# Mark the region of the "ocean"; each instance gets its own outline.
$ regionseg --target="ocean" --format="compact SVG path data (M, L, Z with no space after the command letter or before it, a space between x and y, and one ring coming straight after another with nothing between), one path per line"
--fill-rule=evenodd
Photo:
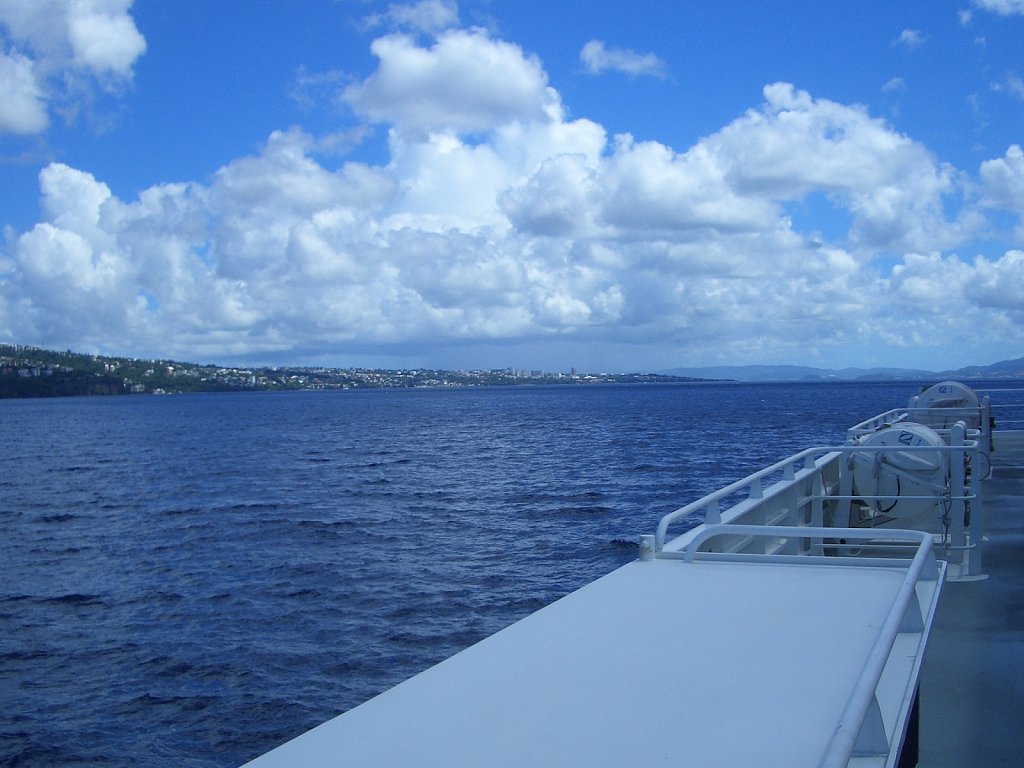
M638 535L654 532L661 515L806 446L842 444L847 426L906 402L920 385L902 383L706 384L218 394L0 401L0 766L236 766L336 715L636 557Z

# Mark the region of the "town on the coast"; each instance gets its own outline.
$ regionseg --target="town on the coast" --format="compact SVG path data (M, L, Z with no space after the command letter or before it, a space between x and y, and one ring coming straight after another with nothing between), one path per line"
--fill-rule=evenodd
M230 367L163 360L146 360L47 350L32 346L0 344L0 397L35 397L75 395L170 394L190 392L318 390L339 390L381 388L427 388L562 384L651 383L676 383L696 380L692 378L648 373L580 373L574 370L552 373L536 370L507 369L457 371L422 369L387 369L308 367Z

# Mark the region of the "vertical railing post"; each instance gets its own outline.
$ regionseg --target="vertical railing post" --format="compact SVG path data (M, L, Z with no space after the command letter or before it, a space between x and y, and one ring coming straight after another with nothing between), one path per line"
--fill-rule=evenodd
M705 522L708 525L717 525L721 523L721 511L720 504L718 499L712 499L706 507Z
M979 440L979 445L980 451L988 457L994 449L992 431L992 420L991 399L989 395L984 395L980 405L980 417L981 421L980 426L981 436Z
M824 526L824 495L825 491L823 473L824 469L819 469L813 474L812 494L813 500L811 510L811 515L809 524L816 527L820 527Z
M944 521L949 537L947 544L951 547L951 552L959 552L959 562L956 569L958 575L965 575L970 558L970 553L966 548L968 541L966 529L968 504L965 498L968 492L965 479L965 462L967 455L965 444L966 427L963 421L957 421L950 429L950 446L956 450L950 452L949 498L948 519Z
M640 535L639 544L639 560L644 561L653 560L656 553L656 548L655 535Z
M982 470L980 458L983 452L986 458L985 467L991 466L991 460L986 449L989 444L981 445L980 443L970 450L970 485L969 518L967 522L967 542L971 548L967 550L968 562L967 576L977 578L982 576L981 544L983 536L984 515L982 485ZM983 417L987 420L985 413L988 409L984 408Z

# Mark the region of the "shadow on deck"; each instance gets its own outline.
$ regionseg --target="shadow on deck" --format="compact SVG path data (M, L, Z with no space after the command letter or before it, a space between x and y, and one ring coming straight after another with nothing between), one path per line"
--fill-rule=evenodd
M920 767L924 768L1014 766L1024 765L1020 728L1024 718L1024 431L997 433L992 477L984 482L984 540L982 544L982 570L989 578L972 582L950 582L944 586L926 655L920 691Z

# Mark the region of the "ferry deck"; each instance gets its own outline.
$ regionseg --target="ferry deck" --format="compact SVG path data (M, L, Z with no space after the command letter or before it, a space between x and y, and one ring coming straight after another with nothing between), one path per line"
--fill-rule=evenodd
M1024 761L1020 731L1024 720L1024 431L996 431L992 477L984 482L985 538L981 544L984 579L945 583L925 658L920 695L920 767L925 768L965 768L1021 765Z

